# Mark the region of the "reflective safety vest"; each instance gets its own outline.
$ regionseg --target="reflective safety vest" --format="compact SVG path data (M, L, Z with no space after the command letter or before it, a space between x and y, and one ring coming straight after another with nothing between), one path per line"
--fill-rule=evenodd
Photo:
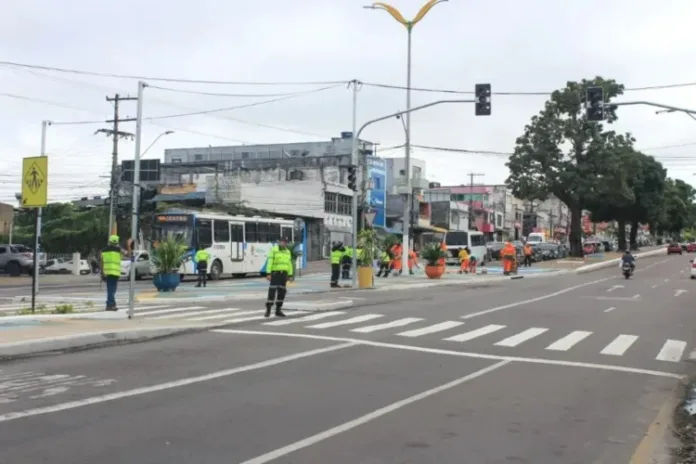
M343 253L340 249L335 249L331 251L330 260L332 265L333 264L341 264L342 259L344 255L344 251Z
M385 250L381 255L381 262L384 263L388 263L391 261L391 257L389 255Z
M121 273L121 250L119 246L109 245L103 249L101 253L101 257L103 265L104 275L107 276L111 276L120 277Z
M357 248L356 251L356 256L358 260L363 260L364 256L364 252L363 248Z
M293 276L292 254L290 249L288 248L281 249L277 244L269 252L267 264L267 272L287 272L289 276Z
M194 259L197 262L207 262L210 258L210 253L202 249L196 252Z

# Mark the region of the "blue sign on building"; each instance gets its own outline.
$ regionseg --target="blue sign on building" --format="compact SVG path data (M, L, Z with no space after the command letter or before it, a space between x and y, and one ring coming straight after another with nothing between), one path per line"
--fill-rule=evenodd
M386 160L376 157L367 157L368 173L371 188L367 192L367 202L369 206L376 214L372 226L386 228L386 193L387 191Z

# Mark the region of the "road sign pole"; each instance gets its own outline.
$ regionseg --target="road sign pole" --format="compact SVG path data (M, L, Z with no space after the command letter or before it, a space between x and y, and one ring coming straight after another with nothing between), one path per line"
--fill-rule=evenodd
M134 169L132 199L132 213L131 230L132 248L130 270L130 280L128 310L128 318L131 319L134 314L135 282L135 262L134 260L136 248L138 245L138 223L139 205L140 183L141 135L142 128L143 96L144 90L146 83L139 80L138 85L135 142Z
M32 291L32 313L35 312L36 302L36 296L39 291L39 246L41 233L42 217L42 208L36 208L35 219L34 247L33 260ZM41 142L41 156L46 156L46 149L47 129L50 121L45 120L42 121Z

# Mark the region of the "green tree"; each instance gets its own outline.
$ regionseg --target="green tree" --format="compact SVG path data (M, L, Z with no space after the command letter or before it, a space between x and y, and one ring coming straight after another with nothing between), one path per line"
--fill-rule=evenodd
M637 234L640 224L649 224L659 217L664 203L664 197L666 181L666 169L653 157L638 152L636 154L640 168L636 176L632 179L631 186L634 194L635 200L628 210L631 227L630 238L630 245L632 249L637 249Z
M678 236L683 229L692 228L696 223L696 209L693 204L696 196L696 191L688 184L678 179L671 179L667 178L664 187L664 199L661 207L661 211L658 218L654 220L656 233L667 233L673 236Z
M539 114L532 117L523 134L517 139L515 149L507 165L511 173L506 182L516 196L525 199L544 199L552 193L569 208L571 219L570 242L572 256L582 256L582 230L581 221L583 209L595 198L603 183L608 170L606 151L615 150L614 144L618 141L617 135L604 133L602 124L587 121L584 115L585 89L591 86L602 86L607 101L623 93L624 87L613 80L597 77L591 80L567 83L565 88L554 92ZM607 123L613 123L617 118L613 108L606 108Z

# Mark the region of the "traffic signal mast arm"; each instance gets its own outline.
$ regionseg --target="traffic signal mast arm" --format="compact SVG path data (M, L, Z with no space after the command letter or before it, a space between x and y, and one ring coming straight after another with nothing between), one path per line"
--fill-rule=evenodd
M618 102L604 103L603 107L620 106L643 105L655 107L664 109L676 112L681 112L686 113L692 115L696 115L696 110L689 109L677 107L672 106L659 103L652 102L646 101L631 101L627 102Z

